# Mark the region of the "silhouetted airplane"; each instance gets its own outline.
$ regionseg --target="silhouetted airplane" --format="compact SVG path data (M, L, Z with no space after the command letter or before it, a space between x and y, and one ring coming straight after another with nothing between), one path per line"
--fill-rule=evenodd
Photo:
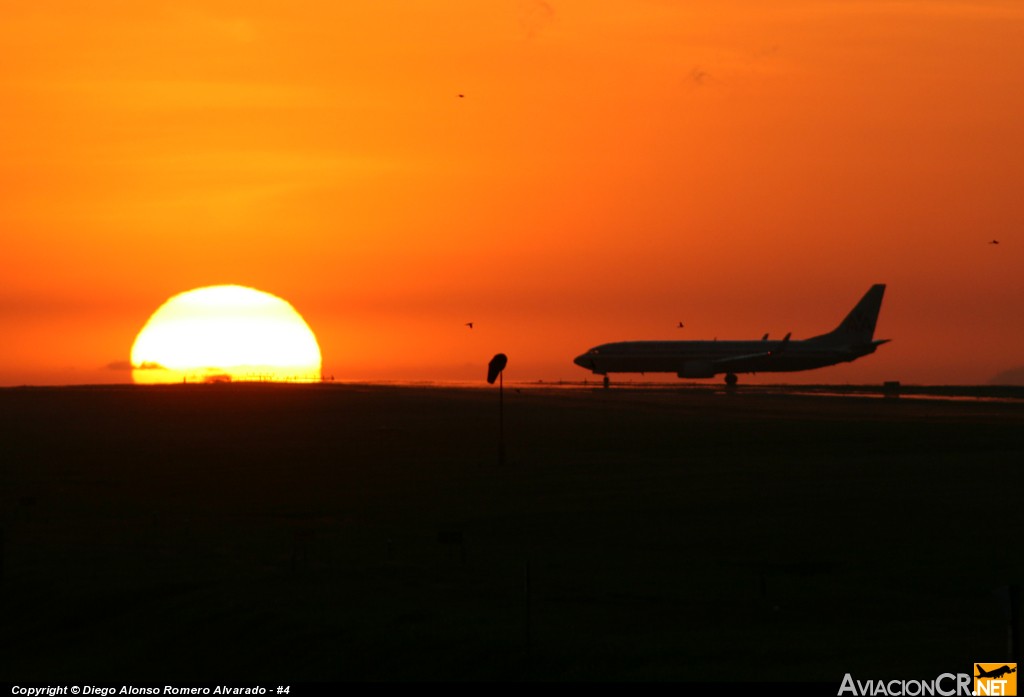
M724 372L726 384L735 385L738 379L736 373L783 372L807 370L851 361L873 352L888 340L872 340L885 288L884 284L873 285L836 329L828 333L792 343L788 333L782 341L767 341L767 334L759 341L638 341L612 343L600 345L575 358L574 363L604 377L604 383L607 388L609 373L675 373L681 378L709 378Z
M980 678L999 678L1009 673L1016 672L1016 668L1010 668L1007 664L990 671L985 671L980 665L976 664L979 674L974 677Z

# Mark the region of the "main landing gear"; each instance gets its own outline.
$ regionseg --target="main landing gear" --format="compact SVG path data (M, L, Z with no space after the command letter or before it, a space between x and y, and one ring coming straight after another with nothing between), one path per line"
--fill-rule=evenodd
M725 378L726 385L730 387L734 387L737 383L738 379L737 375L732 373L728 373Z
M610 381L608 376L606 374L603 378L603 387L604 389L608 389L610 385Z

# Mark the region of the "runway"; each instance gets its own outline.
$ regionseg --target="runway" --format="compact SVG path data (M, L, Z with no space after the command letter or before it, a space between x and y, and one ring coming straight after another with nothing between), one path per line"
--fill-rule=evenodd
M1024 577L1018 493L1024 483L1024 402L1010 393L946 394L957 399L896 398L838 390L706 387L505 385L506 464L499 467L497 390L437 386L236 384L155 387L25 388L0 390L4 611L0 659L4 674L26 681L94 680L528 680L841 681L843 674L920 677L969 670L973 661L1006 658L1005 589Z

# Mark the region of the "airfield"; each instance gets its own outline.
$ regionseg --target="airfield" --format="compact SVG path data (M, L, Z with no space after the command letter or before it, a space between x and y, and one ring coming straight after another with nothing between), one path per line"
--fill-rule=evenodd
M896 398L876 388L665 386L505 385L505 463L498 463L498 389L441 386L218 384L1 389L0 398L2 540L0 666L8 680L48 683L158 681L271 682L473 680L812 681L838 685L846 672L860 679L921 678L971 670L973 661L1008 661L1009 591L1024 580L1020 494L1024 487L1024 392L1019 388L903 388Z

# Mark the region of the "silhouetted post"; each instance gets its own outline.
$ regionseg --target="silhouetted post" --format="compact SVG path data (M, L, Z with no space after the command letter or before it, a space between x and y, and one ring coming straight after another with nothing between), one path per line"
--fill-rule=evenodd
M503 372L499 374L499 465L504 465L505 460L504 445L503 422Z
M499 381L499 465L504 465L505 461L505 455L503 429L503 371L507 364L508 359L506 355L502 353L498 353L490 361L488 368L487 382L492 385L497 378Z

